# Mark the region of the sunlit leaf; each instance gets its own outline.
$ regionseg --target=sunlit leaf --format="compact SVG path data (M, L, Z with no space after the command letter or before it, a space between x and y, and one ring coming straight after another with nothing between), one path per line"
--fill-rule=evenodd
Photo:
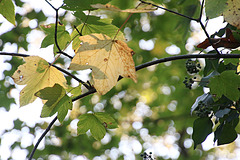
M57 84L56 84L52 87L47 87L43 89L42 89L35 93L36 96L39 97L44 100L48 100L47 101L44 105L41 113L41 117L47 117L51 116L57 112L58 112L58 114L57 116L59 121L62 123L67 114L68 110L71 109L72 109L72 102L71 98L67 95L65 90L61 85Z
M83 42L79 49L76 52L76 54L71 63L69 69L74 70L82 70L92 68L92 74L94 83L94 87L95 87L98 93L103 94L107 93L111 88L115 86L120 75L124 77L130 78L135 82L137 81L135 68L133 59L132 58L133 50L129 48L125 42L118 40L113 40L109 37L103 34L90 34L92 35L81 36L80 39Z
M14 5L12 1L13 0L0 0L0 14L2 14L4 18L5 18L11 23L14 25L16 25L15 22L15 10Z
M55 43L55 24L49 24L47 25L42 25L40 26L44 31L47 35L43 40L41 44L41 48L44 48L49 46L50 45L54 44L53 52L56 54L59 51ZM71 40L71 38L69 34L70 33L65 30L65 26L62 24L58 24L57 33L57 41L59 46L61 50L65 49L67 45Z
M77 26L77 29L80 31L82 31L81 35L86 35L94 33L101 33L106 35L113 39L114 38L116 34L117 34L116 38L116 39L120 40L125 41L125 38L122 32L120 31L119 30L118 35L117 32L119 28L112 24L111 23L112 20L110 19L102 19L97 21L93 24L88 24L88 22L84 24ZM72 46L73 50L76 50L79 46L81 42L79 38L80 36L76 29L72 32L71 37L73 40L73 42Z
M94 115L96 114L84 114L79 117L78 128L77 127L78 134L85 134L89 129L92 135L96 140L100 140L105 136L106 132L106 130L103 123Z
M239 22L240 16L240 9L239 11L240 1L238 0L227 0L226 4L227 6L224 12L223 11L223 15L225 20L226 21L232 25L238 28L239 30L240 28L240 20Z
M20 106L23 106L33 102L36 98L34 95L36 92L46 87L51 87L56 83L60 84L61 86L66 87L66 80L63 74L55 68L54 67L49 65L47 61L37 56L31 56L25 58L26 63L18 67L18 68L15 72L12 77L15 83L19 85L26 85L22 90L20 93Z

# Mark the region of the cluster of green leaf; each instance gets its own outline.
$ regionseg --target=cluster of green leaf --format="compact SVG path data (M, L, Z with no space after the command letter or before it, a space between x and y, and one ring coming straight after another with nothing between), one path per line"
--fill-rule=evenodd
M112 149L119 148L122 136L133 137L141 143L144 149L148 149L142 144L150 142L140 135L141 129L146 129L151 137L168 135L172 126L181 137L174 142L181 149L179 159L196 159L207 156L207 153L200 154L184 146L184 140L191 136L185 130L193 124L193 134L194 148L203 142L210 133L214 132L214 141L219 145L231 143L236 139L239 119L239 94L240 82L237 68L239 59L232 60L215 58L217 59L205 59L205 66L203 70L198 61L188 60L187 64L181 60L172 64L162 64L138 72L138 83L136 84L127 79L123 79L109 92L105 95L100 96L96 94L85 97L73 105L71 101L82 94L81 85L75 88L71 87L70 77L66 76L69 85L68 90L58 84L38 90L34 95L41 98L44 102L41 117L49 117L57 113L57 117L62 125L53 127L55 136L59 138L61 142L60 146L54 144L51 136L46 136L46 141L50 142L43 151L36 151L35 156L45 158L50 154L55 154L64 159L69 159L73 155L84 155L90 159L105 154ZM169 56L164 49L173 44L177 45L183 54L188 52L185 46L187 40L191 34L190 29L190 20L166 11L162 16L154 13L140 13L133 14L122 31L117 32L129 15L128 13L118 13L102 10L97 10L90 5L99 3L103 4L110 3L121 9L135 8L137 1L121 0L104 0L78 1L64 0L63 8L75 16L76 20L71 23L72 33L68 32L65 27L67 20L57 25L53 24L39 25L46 35L41 44L42 49L53 44L53 54L59 53L59 49L64 50L72 42L72 50L77 50L82 45L79 37L93 33L101 33L119 40L125 40L124 34L130 37L128 44L136 53L133 58L137 65L160 58ZM162 5L169 9L190 17L198 17L200 10L199 0L173 0L169 1L153 0L153 4ZM31 31L29 27L16 26L13 30L2 35L3 45L7 42L16 43L16 38L23 37L22 41L18 43L18 47L22 47L27 50L26 34ZM225 12L227 7L225 0L221 2L206 0L205 8L208 18L214 18ZM0 106L9 109L14 98L6 96L14 86L6 85L7 79L0 81L0 98L5 100L0 102ZM0 1L10 12L0 8L0 13L9 21L15 25L14 7L10 1ZM228 25L210 37L223 41L226 28L230 28L238 44L239 32L236 27ZM200 87L191 90L185 89L181 82L187 73L197 77L186 83L189 89L199 79ZM12 66L12 70L3 72L5 76L11 76L23 60L14 57L9 62ZM139 42L143 40L154 40L154 49L149 51L140 49ZM31 11L31 14L39 16L39 24L47 18L40 12ZM77 120L77 135L70 125L73 120ZM108 133L111 137L108 143L99 141ZM139 129L132 127L135 121L140 122L143 126ZM20 129L24 124L16 119L15 127ZM199 96L202 92L202 87L209 88L210 92ZM141 29L146 22L151 27L148 31ZM21 21L21 16L16 14L16 20L19 25ZM192 116L188 113L192 104L191 110L199 117ZM15 4L22 7L22 2L16 0ZM66 62L60 58L56 61L62 64ZM69 110L71 110L70 117L65 118ZM104 15L108 18L101 18L96 15ZM215 49L205 54L216 53ZM46 126L38 124L41 128L46 128ZM117 158L123 158L123 152ZM230 54L238 54L238 50ZM31 127L31 133L36 132ZM145 114L139 111L140 107ZM108 129L118 128L113 131ZM32 145L27 149L32 150ZM17 141L14 145L20 145ZM26 17L31 18L28 13ZM196 102L192 105L195 98Z

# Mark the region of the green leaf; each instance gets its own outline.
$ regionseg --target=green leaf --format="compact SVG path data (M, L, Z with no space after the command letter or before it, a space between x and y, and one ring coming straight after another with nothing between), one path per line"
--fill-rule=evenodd
M35 93L35 96L39 97L44 100L48 100L47 101L44 105L41 113L41 117L47 117L51 116L57 112L58 112L58 120L62 123L67 114L68 110L71 109L72 109L72 102L71 98L67 95L65 89L61 86L58 84L56 84L52 87L47 87Z
M217 70L217 69L219 65L218 61L219 63L219 59L212 59L214 60L210 59L205 59L205 61L206 65L205 65L203 73L204 73L204 77L205 76L212 70Z
M54 44L54 48L53 52L56 53L59 51L55 43L55 24L51 24L47 25L42 25L40 26L47 35L43 40L41 44L41 48L44 48L50 45ZM61 26L59 23L57 30L57 41L59 46L61 50L64 50L69 42L71 41L71 36L70 38L69 31L68 33L65 29L65 27L62 23Z
M67 90L67 92L71 93L73 95L71 97L73 98L81 94L82 92L81 85L76 86L78 87L69 87Z
M112 129L117 128L118 126L118 125L114 118L108 114L104 112L99 112L95 113L95 115L99 120L103 125L104 123L105 128Z
M207 17L211 19L212 18L214 18L220 16L226 8L227 7L226 2L227 4L227 0L206 0L205 5L205 9Z
M15 22L15 10L14 5L12 1L13 0L0 0L0 14L2 14L4 18L5 18L11 23L14 25L16 25Z
M90 131L92 135L96 140L100 140L104 137L106 133L106 129L113 129L118 127L117 122L114 120L115 119L108 114L103 112L98 112L96 113L90 113L84 114L79 117L78 127L77 132L78 130L78 134L85 134L90 128Z
M85 134L89 129L92 135L96 140L100 140L105 136L106 132L106 130L103 123L97 118L95 114L89 113L88 114L84 114L79 117L78 127L77 130L78 134Z
M224 123L224 124L222 123L221 125L217 127L216 131L214 132L215 138L214 136L214 141L218 140L217 141L218 146L219 145L228 144L232 142L237 138L237 134L234 128L231 124L232 123Z
M84 0L64 0L65 5L62 8L73 11L84 10L91 10L95 9L90 6L92 4L98 4L96 3L105 4L107 3L112 0L86 0L88 1Z
M123 33L120 31L119 30L118 35L117 32L119 28L114 25L108 23L111 22L111 19L100 19L102 20L97 21L101 23L101 25L97 24L87 24L89 23L82 24L76 27L80 31L82 31L82 35L88 35L92 33L100 33L108 35L108 36L113 39L117 33L116 40L117 39L120 40L125 41L125 39ZM78 37L80 37L80 36L76 30L74 30L71 35L72 40L73 38L73 42L72 46L73 50L75 50L79 47L80 43L80 41ZM82 28L83 26L83 30Z
M225 71L223 72L219 75L212 77L211 77L209 85L211 94L216 96L217 99L221 98L222 96L223 95L227 97L229 99L235 101L239 100L240 94L240 92L238 88L240 87L240 75L239 77L236 73L235 75L235 71L229 70L230 71Z
M195 149L197 145L202 143L212 131L213 124L210 118L209 117L205 117L203 118L199 118L194 121L193 128L193 133L192 137L194 142L194 149Z

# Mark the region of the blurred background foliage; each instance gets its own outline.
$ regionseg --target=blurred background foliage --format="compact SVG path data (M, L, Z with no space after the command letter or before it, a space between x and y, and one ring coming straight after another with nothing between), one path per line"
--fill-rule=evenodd
M212 159L220 157L226 150L222 147L204 151L202 147L198 146L196 150L193 149L193 142L191 139L193 122L197 117L190 114L190 110L196 98L204 93L202 88L193 87L190 91L183 83L185 76L189 76L185 67L185 60L178 61L168 62L146 68L137 72L138 80L136 84L128 79L122 79L110 92L105 95L101 96L96 93L88 96L74 103L73 109L62 125L57 122L44 139L42 147L35 153L34 158L39 160L44 159L92 159L96 160L103 159L141 159L140 154L144 152L152 152L156 159ZM162 10L158 10L150 13L141 13L133 14L122 30L128 42L127 43L136 53L133 57L136 64L137 65L160 58L167 57L177 54L187 54L196 52L194 46L187 48L187 42L195 30L190 21ZM17 52L22 53L27 53L29 46L28 36L34 30L41 31L40 24L48 24L49 17L41 10L33 9L29 2L18 0L13 0L18 10L26 10L25 14L16 13L16 26L4 33L0 34L0 50L5 52L4 47L9 44L17 47ZM89 134L77 136L75 128L78 116L89 111L104 111L112 115L119 124L119 128L109 131L102 141L97 141ZM49 121L44 120L29 127L24 121L15 118L13 126L0 132L1 137L0 142L4 141L4 135L15 132L21 135L9 146L11 152L17 148L25 151L28 155L33 148L33 138L37 140L36 134L42 133L47 126ZM6 56L5 64L11 65L10 69L3 71L3 75L0 81L0 111L11 111L11 105L16 102L11 95L11 90L15 87L10 77L19 65L23 63L22 58ZM197 18L199 16L200 2L197 0L153 0L154 3L160 4L167 8L186 15ZM130 13L123 13L97 10L92 13L102 17L113 19L112 23L119 28L124 22ZM80 21L72 17L71 12L63 10L59 18L61 22L68 27L73 29L73 25L79 25ZM134 8L138 1L132 0L112 0L110 3L122 9ZM22 133L27 132L32 139L28 145L22 145L23 138ZM62 56L58 63L62 66L69 64L69 60ZM233 152L236 148L237 144L233 143L227 146L229 152ZM37 23L37 27L31 28L28 23L34 19ZM14 159L13 154L9 154L9 159ZM225 155L232 156L232 154L226 154ZM71 33L71 29L67 30ZM4 123L3 119L0 123Z

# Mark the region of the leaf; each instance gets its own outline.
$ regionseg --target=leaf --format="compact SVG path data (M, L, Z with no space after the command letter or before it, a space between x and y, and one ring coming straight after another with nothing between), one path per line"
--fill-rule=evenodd
M100 4L95 4L91 5L91 7L99 9L103 9L111 11L123 12L134 13L139 13L152 12L158 9L152 5L140 3L138 6L138 8L134 9L128 9L122 10L117 7L113 5L107 4L106 5Z
M41 44L41 48L45 48L50 45L54 44L53 52L56 53L59 51L55 43L55 24L49 24L47 25L40 25L41 29L43 29L43 30L47 35L43 40ZM59 46L61 50L64 50L69 42L71 41L71 36L70 38L69 31L68 33L65 29L65 26L62 24L58 24L57 33L57 41Z
M213 44L213 47L216 48L223 47L231 49L234 49L240 46L240 42L235 39L232 32L229 28L226 28L226 38L210 38ZM201 43L196 46L199 48L205 49L210 46L211 46L211 42L210 44L208 37L206 40Z
M66 116L69 109L72 109L72 102L71 98L67 95L65 90L61 85L57 84L56 84L52 87L47 87L36 92L35 95L36 96L44 100L48 100L47 101L44 105L41 113L41 117L49 117L53 115L57 112L58 112L58 114L57 116L59 121L62 123Z
M114 118L108 114L103 112L99 112L95 113L95 115L99 120L103 125L104 123L105 128L112 129L117 128L118 126L118 125Z
M90 128L90 131L92 135L96 140L100 140L105 136L106 132L106 130L103 123L101 123L97 117L93 114L87 113L89 114L84 114L79 117L79 121L77 125L78 126L77 130L78 134L85 134Z
M205 5L206 16L210 19L213 18L220 16L222 13L226 8L226 4L227 0L206 0Z
M19 85L26 85L22 90L20 93L20 106L24 106L28 104L33 102L36 98L34 95L36 92L46 87L51 87L56 83L60 84L61 86L66 87L66 80L63 74L55 68L54 67L49 65L47 61L37 56L32 56L24 58L26 62L25 64L19 66L17 70L14 73L12 77L15 83Z
M226 21L232 25L238 28L239 30L240 28L240 20L239 22L240 16L240 9L239 11L240 1L238 0L228 0L226 4L227 6L224 12L223 11L223 15L225 20Z
M240 94L240 92L238 88L240 87L240 78L236 73L235 75L235 71L230 70L222 72L220 75L219 75L211 77L209 85L211 94L216 96L218 99L222 97L222 95L226 96L229 99L235 101L239 100Z
M218 110L215 114L215 116L218 118L223 118L225 114L226 115L227 114L232 110L228 108L224 108L226 109Z
M218 140L217 143L219 145L228 144L234 141L237 137L238 136L234 128L231 124L232 123L224 123L224 124L222 123L221 125L217 127L216 131L214 132L215 138L214 136L214 141Z
M214 76L218 75L220 74L216 71L211 72L208 76L203 77L200 82L199 85L203 87L207 86L208 82L209 84L209 79Z
M205 117L203 118L199 118L194 121L193 128L193 133L192 137L194 142L194 148L195 150L197 145L202 143L212 131L213 124L210 118L209 117Z
M81 94L82 92L81 85L76 86L78 87L69 87L67 90L68 92L72 94L71 98L72 97L73 98Z
M114 25L111 24L112 19L103 19L96 21L99 24L87 24L89 23L82 24L76 27L80 31L82 31L82 35L88 35L94 33L101 33L106 35L113 39L115 36L119 28ZM78 49L81 42L79 38L80 37L79 33L75 30L74 30L71 35L72 40L73 38L73 42L72 46L73 50L74 50ZM125 41L125 38L122 32L121 31L117 34L116 39L120 40Z
M91 7L91 4L95 4L99 3L104 4L108 3L111 0L86 0L88 1L84 0L64 0L64 4L65 4L62 8L73 11L86 10L91 10L95 9Z
M125 42L118 40L113 40L109 37L103 34L90 34L92 35L81 36L80 39L83 43L77 51L75 56L72 61L69 69L74 70L82 70L92 68L92 73L94 84L95 89L96 88L97 92L103 95L109 91L112 87L116 85L117 82L120 75L124 77L130 78L135 82L137 82L136 73L134 65L134 62L132 58L133 50L129 48Z
M15 26L16 25L15 20L15 10L14 5L12 1L13 0L0 0L0 14L2 14L4 18L5 18L11 23Z

